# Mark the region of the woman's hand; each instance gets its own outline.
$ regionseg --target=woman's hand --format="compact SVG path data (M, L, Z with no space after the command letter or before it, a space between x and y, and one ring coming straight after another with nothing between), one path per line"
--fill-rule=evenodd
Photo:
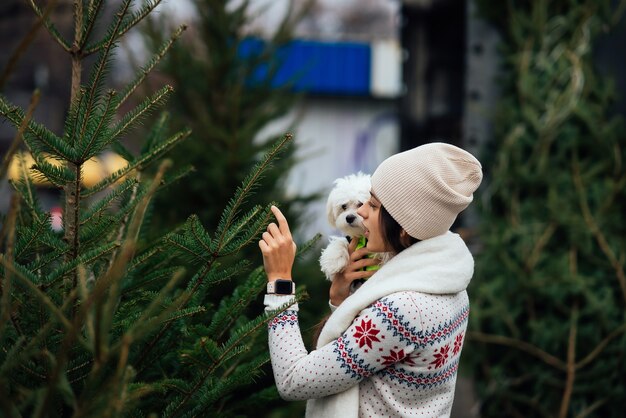
M287 221L281 211L276 207L272 205L271 209L279 225L272 223L267 226L267 231L263 233L262 238L259 242L259 246L263 255L264 266L269 282L274 281L278 278L292 280L292 267L294 262L296 250L296 245L291 235Z
M331 305L338 306L350 295L350 286L354 280L362 279L366 279L372 276L377 271L373 270L367 271L364 267L376 265L380 264L380 260L376 258L366 258L369 253L366 247L361 248L355 251L358 242L358 238L353 238L348 247L348 251L350 255L350 260L344 271L336 274L333 279L329 293Z

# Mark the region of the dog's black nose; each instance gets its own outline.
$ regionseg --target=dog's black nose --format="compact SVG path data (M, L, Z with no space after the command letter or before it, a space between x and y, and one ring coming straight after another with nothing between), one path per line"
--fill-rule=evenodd
M347 217L346 215L346 220L350 225L356 218L356 216L354 215L349 215Z

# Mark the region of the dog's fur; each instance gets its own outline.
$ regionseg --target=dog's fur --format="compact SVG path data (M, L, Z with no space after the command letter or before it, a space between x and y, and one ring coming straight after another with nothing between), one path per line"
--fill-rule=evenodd
M326 205L328 221L330 225L340 230L346 236L330 236L329 244L322 252L320 259L320 266L327 279L332 281L334 275L344 270L349 261L348 246L349 242L347 238L360 237L364 234L363 218L357 214L357 209L369 199L371 186L370 175L359 173L351 175L335 180L334 187L330 193Z

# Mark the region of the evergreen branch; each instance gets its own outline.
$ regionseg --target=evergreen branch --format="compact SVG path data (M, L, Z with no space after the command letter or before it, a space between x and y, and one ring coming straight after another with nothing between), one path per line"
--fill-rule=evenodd
M127 161L129 162L133 160L135 158L133 154L124 146L119 142L115 142L111 144L111 151L112 151L119 155Z
M120 93L119 98L116 103L116 109L118 109L132 94L145 79L147 76L169 51L174 43L174 42L178 40L187 27L186 25L182 25L175 31L168 41L165 42L153 56L146 66L143 67L136 78Z
M148 0L138 12L132 14L129 19L121 24L116 25L116 29L109 34L105 40L92 44L88 45L84 48L84 52L86 55L90 55L105 47L110 37L112 41L114 41L122 36L143 19L157 6L161 3L162 0ZM124 0L130 3L131 0Z
M99 48L92 51L89 45L84 48L83 53L87 56L103 49L107 51L113 43L122 36L118 32L122 26L131 4L133 0L123 0L119 8L114 16L115 18L113 22L106 31L107 33L103 40L99 42Z
M534 268L544 247L547 245L550 239L556 230L557 226L555 222L551 222L536 242L531 252L526 261L526 265L525 265L527 272L531 272Z
M188 226L188 230L191 235L195 240L198 243L205 249L207 253L212 254L214 251L211 238L198 219L197 215L191 215L187 222Z
M213 258L204 265L196 274L194 278L195 284L191 290L187 293L187 297L180 306L181 308L187 305L192 296L202 284L203 280L210 271L212 266L216 259L214 256ZM153 349L170 327L172 323L168 321L147 346L141 352L136 363L137 369L146 360L149 353Z
M202 306L197 306L199 307L195 307L177 310L174 315L164 321L165 323L172 322L177 320L195 315L199 313L203 313L206 312L206 308Z
M217 228L215 235L219 235L218 244L218 248L222 248L222 242L224 241L226 232L230 227L246 197L255 186L262 175L286 144L292 140L293 136L288 132L264 157L254 168L251 174L247 176L242 185L238 187L233 198L229 202L223 213Z
M166 299L171 293L184 275L184 269L179 269L161 290L158 295L153 299L148 307L144 309L141 316L124 335L133 340L138 340L151 331L156 325L164 323L171 323L172 319L167 317L174 311L180 310L187 295L183 294L179 295L174 302L164 309L163 306ZM155 318L153 315L158 309L163 309Z
M224 334L240 316L245 308L254 300L265 284L265 277L261 266L252 272L248 281L236 287L233 292L231 297L224 299L221 303L219 308L214 314L211 322L206 330L206 334L211 335L212 338L219 341Z
M179 142L189 136L190 131L184 131L176 134L148 153L139 157L133 162L104 179L92 187L84 190L82 193L83 196L89 196L102 190L115 182L122 177L126 175L133 170L137 168L143 168L166 152Z
M260 233L265 230L272 215L269 209L265 213L265 217L259 218L253 223L247 226L242 238L233 241L230 245L226 246L220 256L227 256L236 253L259 237Z
M90 115L97 97L98 97L99 87L101 86L103 77L107 73L106 69L110 62L109 55L114 45L116 38L111 35L105 45L94 67L88 91L88 98L86 106L86 111L87 115ZM116 15L117 18L114 24L114 27L111 32L113 34L118 30L132 0L124 0L119 10ZM79 138L82 138L84 135L88 119L90 119L86 117L80 130ZM109 94L109 100L111 100L113 95Z
M68 249L68 246L53 233L49 229L50 223L50 219L47 217L40 221L34 219L35 227L18 227L19 237L16 247L16 258L20 258L24 255L31 245L38 242L54 250L63 251Z
M0 248L3 248L6 252L4 255L8 263L13 264L14 260L15 241L16 231L16 219L20 209L20 198L18 194L12 194L9 212L2 226L3 230L1 235ZM11 312L12 275L10 269L5 269L2 280L0 280L0 291L1 295L0 304L0 340L1 342L4 330L6 324L10 318ZM7 237L6 246L4 242L5 232Z
M164 241L167 243L172 244L180 249L186 253L191 254L194 258L194 259L208 264L215 258L208 258L201 252L196 251L188 240L184 239L184 237L177 236L173 234L171 234L164 238Z
M91 222L94 217L99 215L108 208L111 203L118 199L130 189L136 187L139 183L137 179L126 179L120 186L116 188L104 198L95 203L95 204L82 214L80 224L83 225L89 222ZM120 240L121 236L117 239ZM133 192L135 192L134 188Z
M115 31L110 34L113 40L114 41L122 37L138 23L142 20L157 6L161 3L161 0L148 0L140 10L132 14L130 18L125 22ZM106 43L106 38L104 41L96 42L85 47L84 51L85 55L90 55L105 47Z
M5 255L0 254L0 263L10 270L20 282L24 284L26 288L30 290L33 295L55 316L67 331L72 330L72 324L65 316L61 310L52 302L52 300L34 284L38 281L37 277L31 275L29 271L23 268L19 267L19 265L8 260Z
M10 165L12 160L22 141L24 132L25 131L40 100L40 92L37 88L33 94L27 111L15 135L15 136L4 157L0 169L0 179L4 178ZM0 80L0 90L3 83Z
M626 332L626 323L623 323L622 325L613 331L605 338L583 359L576 363L575 368L577 370L582 368L586 366L594 360L614 338L615 338Z
M111 130L109 143L111 143L120 136L124 134L128 130L135 124L145 117L153 110L157 107L162 105L173 91L171 86L167 85L145 100L131 111L127 113L117 125Z
M69 112L64 123L64 138L66 138L68 143L74 146L76 142L78 127L86 116L84 110L84 99L86 98L87 92L86 87L80 86L78 92L78 96L71 100Z
M82 36L84 28L83 25L84 17L84 9L83 0L74 0L73 11L74 24L75 28L74 45L74 50L79 49L76 47L82 43Z
M167 132L169 125L170 114L166 111L163 111L157 120L152 126L146 140L142 146L140 154L144 154L149 151L152 150L155 145L160 143L167 134Z
M198 358L190 353L181 353L180 358L191 366L200 367L206 369L212 367L212 365L203 360ZM213 340L209 340L207 337L203 337L200 342L200 344L204 351L208 356L210 360L216 356L209 355L209 351L213 354L213 352L217 353L219 350L216 344ZM210 348L207 348L207 345L210 345Z
M12 183L16 191L21 194L25 204L30 208L32 219L40 223L42 220L41 211L40 211L38 202L35 194L32 189L32 184L26 170L26 165L22 155L19 156L18 163L18 168L20 171L20 176L18 180L13 182Z
M296 257L301 258L309 251L319 242L322 237L323 236L319 233L318 232L315 236L303 244L298 246L296 254Z
M256 408L263 408L271 402L280 399L278 392L275 385L264 388L253 393L252 393L244 399L237 401L237 407L240 408L244 407L252 408L256 411Z
M96 127L94 132L88 135L81 134L79 138L90 137L88 143L79 145L82 150L78 152L81 154L78 161L85 161L91 158L102 150L100 147L96 147L96 149L92 149L92 145L95 143L99 145L103 141L99 141L102 129L110 122L115 113L115 110L113 104L113 99L117 93L113 90L110 90L106 96L103 113L97 117L98 124Z
M122 208L118 210L114 216L109 218L105 217L103 223L104 225L108 224L110 226L119 225L115 239L116 242L121 242L124 237L129 218L133 210L139 202L142 197L145 196L146 190L144 189L139 181L141 177L141 172L137 172L137 176L131 180L132 182L133 189L126 205ZM113 263L113 261L117 255L117 250L113 252L109 261L109 268ZM104 226L99 226L93 229L95 239L98 234L98 231Z
M81 228L80 235L80 242L85 246L99 239L104 236L111 237L111 234L115 228L121 225L125 221L125 217L132 213L138 202L134 202L133 204L129 204L111 215L107 214L103 214L92 222L86 224ZM145 189L141 194L141 196L145 195ZM120 238L117 242L121 242Z
M153 271L144 275L139 279L135 278L130 286L124 288L123 293L126 294L146 287L146 285L153 282L161 279L165 277L170 276L180 269L179 265L174 267L170 267ZM132 267L129 267L129 273L132 269Z
M25 266L34 271L38 271L42 269L51 263L57 260L62 257L66 256L71 250L68 246L67 248L49 253L34 260L30 263ZM45 290L45 285L41 288Z
M209 391L203 394L202 401L192 412L192 416L198 416L205 415L217 400L222 399L224 395L233 391L237 388L245 385L246 380L259 376L261 367L269 362L269 356L264 356L245 365L238 370L233 375L226 378L222 377L212 386ZM235 354L238 355L244 351Z
M196 287L197 281L201 277L195 276L189 281L188 288L191 289L195 289L193 295L193 300L196 304L200 304L203 299L205 293L208 288L217 284L230 280L241 273L250 266L250 262L244 259L239 261L235 265L227 267L222 270L218 269L211 269L207 277L203 277L200 285Z
M136 207L126 235L126 238L119 255L111 265L107 271L106 275L118 278L113 280L109 292L109 296L104 308L105 315L103 319L104 329L109 330L110 326L109 322L113 316L114 310L118 302L120 288L119 281L127 267L129 261L133 258L140 229L143 222L146 211L152 197L156 191L165 172L172 164L170 160L165 160L161 164L148 191L142 198ZM150 311L150 306L145 312Z
M5 353L5 360L0 368L0 373L4 374L7 370L7 365L10 365L11 360L19 356L21 352L23 352L22 346L26 341L26 336L20 334L16 339L12 346L7 349L5 345L3 345L2 349Z
M42 12L40 8L35 4L34 0L28 0L29 4L35 13L46 28L50 34L63 49L67 52L71 52L71 45L67 42L56 28L54 24L50 21L49 16L58 1L59 0L52 0L46 5L46 9Z
M606 398L600 399L596 401L581 411L575 418L585 418L593 412L598 408L606 403L609 399L607 396Z
M578 302L575 302L572 310L569 336L568 341L566 379L564 393L562 399L559 416L561 418L566 418L569 407L573 390L575 378L576 368L575 362L576 362L575 354L578 314Z
M34 155L40 152L48 152L58 157L72 161L74 156L73 150L66 145L63 140L50 131L42 125L36 123L31 120L27 123L27 128L22 132L32 135L32 139L27 135L23 135L24 141ZM2 115L18 129L19 129L26 116L18 106L11 105L4 97L0 96L0 115Z
M43 181L47 180L52 184L59 187L62 187L68 183L72 183L76 181L74 174L72 172L62 165L58 166L52 164L47 161L40 155L34 154L33 156L35 160L36 164L31 167L31 171L33 172L33 178Z
M156 254L162 252L162 248L159 246L155 246L155 247L138 256L133 259L129 267L129 270L133 270L137 268Z
M499 335L492 335L474 331L466 333L471 340L485 343L496 344L511 347L527 353L541 360L545 363L561 371L567 371L567 366L563 361L552 355L529 343L518 339Z
M575 187L579 199L579 205L582 212L584 221L613 268L621 289L624 302L626 303L626 276L623 264L616 256L602 231L596 221L590 209L586 198L585 187L583 183L577 158L575 156L572 161L572 174Z
M162 183L161 189L166 188L175 183L188 176L189 174L194 172L195 170L193 166L186 166L176 171L172 174L165 177Z
M61 266L47 275L46 280L46 285L49 286L54 283L59 279L72 272L80 265L89 265L100 258L106 255L120 246L116 241L112 243L108 243L99 247L89 251Z
M34 219L34 223L36 223L36 229L24 228L24 230L20 231L19 238L15 246L16 259L19 259L30 246L38 240L39 234L43 233L44 229L48 227L48 222L38 222ZM5 226L8 226L8 223L4 223L2 231L0 234L0 242L4 240ZM16 227L19 229L21 227Z
M78 47L82 49L90 36L93 29L99 13L102 7L103 1L101 0L97 0L90 2L89 7L87 11L87 21L84 30L81 35L81 42Z
M238 251L258 236L267 225L272 216L269 206L265 208L263 216L253 220L259 213L261 211L261 207L257 205L253 208L245 215L238 220L228 231L224 240L218 250L221 256L225 256ZM245 227L244 240L234 240L238 235ZM233 245L229 245L234 241Z
M279 313L288 309L294 302L291 301L272 313L268 314L263 314L243 325L224 345L221 356L213 361L213 366L202 373L197 383L186 394L170 414L170 417L176 416L178 412L202 386L206 380L213 372L218 365L222 363L222 359L227 356L230 350L241 345L241 341L247 339L250 335L254 334L259 330L261 326L266 325ZM303 298L304 294L300 293L295 296L295 303Z
M206 380L228 355L232 349L241 345L241 342L256 332L270 320L263 315L262 315L242 326L225 345L225 347L220 357L215 360L212 367L204 371L194 386L183 398L174 409L172 413L168 416L172 417L176 416L181 409L187 404L191 398L202 386Z
M41 342L48 334L52 329L56 322L49 320L39 328L36 334L28 338L28 344L16 353L15 357L5 356L5 360L0 369L0 375L5 376L16 366L24 367L22 361L31 355L32 350L36 350ZM74 294L70 294L70 297L66 298L60 310L61 312L65 312L74 301ZM26 337L19 337L18 340L21 339Z

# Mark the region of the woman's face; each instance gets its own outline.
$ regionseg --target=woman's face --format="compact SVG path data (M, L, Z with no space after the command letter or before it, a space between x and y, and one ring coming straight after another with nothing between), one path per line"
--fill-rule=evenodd
M383 252L387 251L384 239L383 238L380 220L380 212L381 204L375 196L374 194L370 194L370 199L361 206L356 212L363 218L363 223L366 229L365 236L368 241L366 247L370 252Z

